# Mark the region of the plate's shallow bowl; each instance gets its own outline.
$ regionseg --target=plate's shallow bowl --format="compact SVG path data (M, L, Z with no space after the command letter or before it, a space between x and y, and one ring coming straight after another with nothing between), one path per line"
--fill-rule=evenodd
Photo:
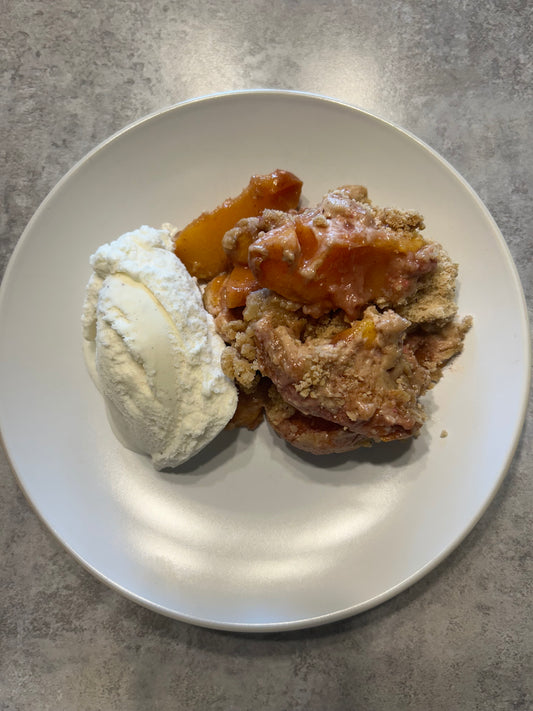
M324 98L297 93L260 91L220 95L182 104L137 122L95 149L64 178L42 204L20 240L3 283L0 304L0 425L8 454L24 491L50 529L75 557L100 578L133 599L161 613L206 626L246 631L287 629L323 623L365 610L406 588L442 560L475 524L500 484L515 447L524 417L529 372L528 330L523 297L512 260L494 221L469 187L445 161L411 135L361 110ZM292 170L304 180L304 200L314 202L331 186L362 182L378 204L418 209L424 214L429 238L442 242L460 266L459 312L475 317L464 352L425 401L430 418L422 435L410 444L392 444L343 456L323 458L295 454L263 425L257 432L226 433L176 473L155 473L147 459L123 449L111 433L101 400L87 374L81 352L80 312L89 273L89 257L97 246L143 224L158 226L167 220L179 226L242 189L252 175L280 167Z

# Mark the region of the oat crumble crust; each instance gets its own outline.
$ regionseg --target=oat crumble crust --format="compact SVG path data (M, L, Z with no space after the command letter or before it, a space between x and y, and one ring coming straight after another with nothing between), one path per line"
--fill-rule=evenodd
M223 370L255 404L261 399L268 420L275 431L298 448L317 453L345 451L377 442L416 436L426 417L418 398L440 379L445 364L462 350L464 337L472 322L470 317L458 319L454 293L458 269L440 245L427 241L437 256L437 268L421 278L415 293L392 309L385 301L368 306L359 320L352 322L341 308L314 317L299 303L287 299L265 288L251 292L242 311L212 308L217 330L227 344L222 360ZM414 235L424 228L423 218L418 212L373 207L363 186L343 186L327 194L323 200L321 213L315 217L319 226L353 208L354 201L371 216L375 224L391 231ZM284 223L291 217L286 213L266 209L261 217L242 221L223 238L226 250L235 249L243 232L257 236ZM246 416L239 413L240 423L246 423Z

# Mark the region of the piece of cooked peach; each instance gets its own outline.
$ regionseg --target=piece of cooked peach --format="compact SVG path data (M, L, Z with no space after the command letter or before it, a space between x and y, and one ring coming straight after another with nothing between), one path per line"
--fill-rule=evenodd
M225 282L227 277L227 273L223 273L216 276L208 282L203 293L203 302L206 309L211 315L215 316L225 307L225 303L223 300L225 297Z
M225 301L227 308L235 308L245 306L248 294L260 288L260 284L248 266L236 265L227 277L224 284L225 294Z
M296 215L291 222L262 234L250 245L248 253L249 266L261 286L269 288L288 299L306 305L316 317L334 308L342 308L351 319L359 318L363 307L372 302L395 304L414 293L419 279L436 268L437 261L434 248L427 243L418 232L401 233L377 224L364 214L351 217L341 215L326 219L317 208Z
M222 246L222 237L241 219L260 215L266 208L285 211L297 208L303 183L294 174L283 170L276 170L269 174L252 176L248 185L237 197L228 199L212 211L203 213L178 233L175 243L175 253L182 261L191 275L201 279L210 279L228 268L229 260Z

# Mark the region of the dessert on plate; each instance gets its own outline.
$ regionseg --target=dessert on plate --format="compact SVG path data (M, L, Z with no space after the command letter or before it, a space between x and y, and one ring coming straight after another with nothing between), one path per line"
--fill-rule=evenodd
M277 434L296 448L316 454L350 451L362 446L417 436L426 418L420 397L438 382L447 363L462 350L465 335L471 325L471 317L458 318L455 296L458 269L442 246L423 237L424 221L419 212L374 206L364 186L346 185L329 191L315 207L300 207L302 181L289 171L277 170L270 174L253 176L245 190L195 219L180 231L167 225L160 230L144 227L100 248L91 259L94 272L88 284L83 319L87 366L105 397L112 426L126 446L150 454L156 468L175 466L194 455L226 427L256 428L264 417Z
M257 427L264 415L273 429L293 446L317 454L347 451L379 442L403 439L418 435L426 417L420 397L438 382L447 363L462 350L465 335L471 324L471 317L458 318L455 297L457 268L441 245L425 239L423 217L417 212L375 207L363 186L350 185L330 190L316 207L284 210L264 209L260 215L243 218L222 237L222 248L227 258L223 271L208 276L203 300L227 346L221 358L224 371L239 387L239 405L230 426ZM178 232L175 251L180 252L180 236Z

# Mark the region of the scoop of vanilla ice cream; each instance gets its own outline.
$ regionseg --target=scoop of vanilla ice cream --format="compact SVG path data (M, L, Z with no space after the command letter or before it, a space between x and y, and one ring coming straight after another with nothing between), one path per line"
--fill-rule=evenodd
M198 285L171 249L171 231L144 226L101 246L90 259L93 272L88 283L82 318L85 357L89 371L105 400L110 421L116 435L127 448L151 455L155 469L177 466L191 457L212 441L233 416L237 402L237 392L234 383L223 374L220 364L224 343L215 330L213 319L204 309Z

